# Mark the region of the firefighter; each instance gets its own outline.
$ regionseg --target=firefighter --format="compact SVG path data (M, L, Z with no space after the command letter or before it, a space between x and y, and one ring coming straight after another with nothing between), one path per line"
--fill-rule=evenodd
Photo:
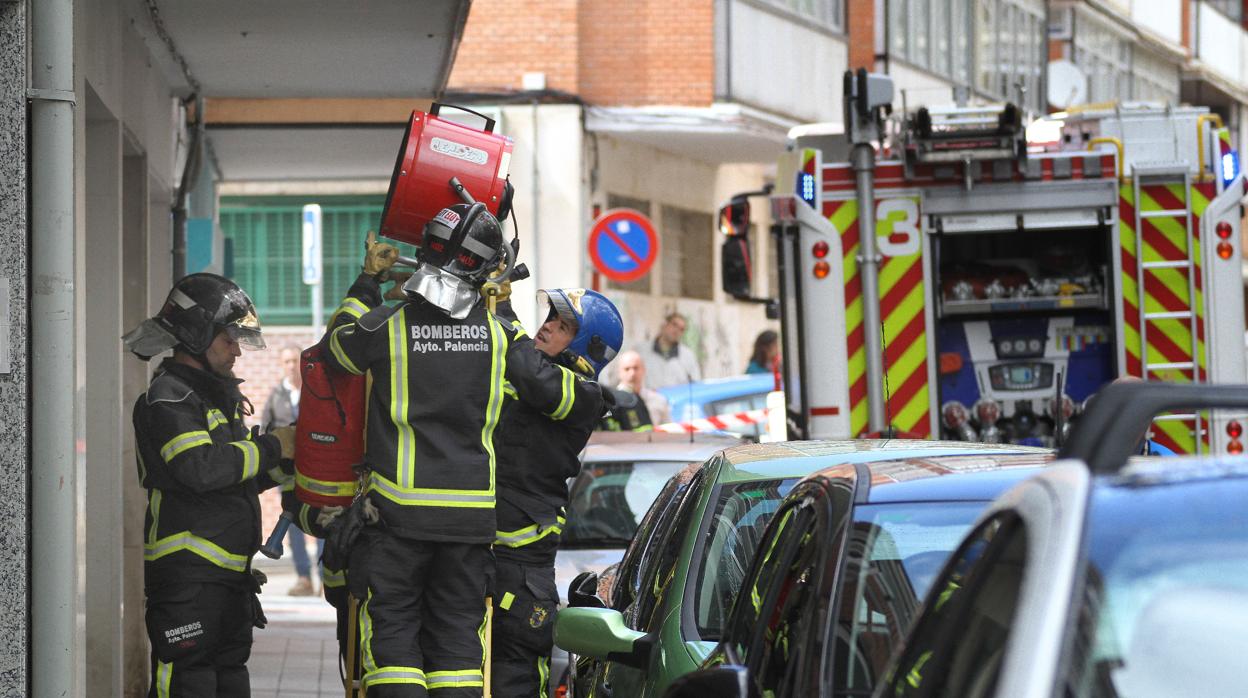
M407 299L394 307L381 305L380 285L398 255L393 245L373 242L368 246L364 271L349 290L339 322L324 337L329 367L359 375L372 370L365 462L369 471L360 509L373 509L378 523L365 527L358 543L364 555L352 554L346 580L352 589L363 587L365 599L359 614L364 687L368 696L481 696L483 683L485 600L493 563L490 546L495 536L495 431L502 407L505 383L524 402L554 420L589 426L601 415L603 400L598 384L576 380L571 370L545 362L525 333L489 313L479 293L488 276L505 257L501 227L481 203L443 208L425 227L416 270L403 286Z
M496 560L492 657L492 694L498 698L544 696L549 677L554 621L559 602L554 566L568 498L568 479L579 474L579 456L595 425L552 421L528 404L509 399L496 439L498 508L498 528L494 548ZM552 289L539 292L539 298L550 304L547 318L534 337L533 351L541 352L548 360L571 371L580 380L593 380L621 348L624 327L617 308L601 294L583 289ZM500 304L500 315L514 320L509 304Z
M263 579L251 569L251 559L261 546L259 491L273 485L276 472L292 472L294 427L281 427L266 435L245 426L243 420L252 410L231 370L243 347L257 349L265 347L255 309L247 294L230 280L213 274L193 274L177 282L159 313L124 337L129 349L145 361L171 348L175 351L159 365L146 393L137 398L133 413L140 482L149 491L144 530L146 625L152 649L151 696L249 695L247 663L254 627L264 627L264 617L255 596Z

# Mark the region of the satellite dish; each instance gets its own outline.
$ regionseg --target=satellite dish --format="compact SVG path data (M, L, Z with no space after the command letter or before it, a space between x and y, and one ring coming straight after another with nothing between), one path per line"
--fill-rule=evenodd
M1059 109L1063 109L1086 102L1088 83L1087 78L1083 71L1072 62L1066 59L1059 59L1048 63L1047 99L1050 105Z

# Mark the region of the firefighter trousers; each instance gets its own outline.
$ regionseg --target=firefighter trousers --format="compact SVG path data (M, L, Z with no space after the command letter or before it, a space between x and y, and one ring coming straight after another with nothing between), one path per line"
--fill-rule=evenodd
M400 538L382 530L369 528L365 534L368 547L367 596L360 608L359 625L362 649L363 684L368 698L409 697L457 698L482 696L486 609L485 598L494 563L489 544L444 543Z
M494 698L541 698L547 695L553 639L553 626L559 601L554 568L549 566L527 566L500 560L496 564L493 598L494 610L492 636L492 694Z
M191 583L168 586L148 593L145 622L152 649L152 666L149 698L237 696L250 695L249 676L246 664L251 653L255 597L249 589L210 583Z

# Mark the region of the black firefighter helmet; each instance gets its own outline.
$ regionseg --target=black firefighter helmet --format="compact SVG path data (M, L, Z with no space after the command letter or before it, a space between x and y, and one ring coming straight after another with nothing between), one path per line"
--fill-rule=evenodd
M499 222L481 202L472 204L458 204L442 209L425 227L419 257L421 261L478 285L483 284L504 258L503 250L504 238Z
M224 277L209 273L196 273L184 277L175 284L155 319L178 340L179 346L192 355L200 355L207 351L218 333L224 331L246 348L261 349L265 346L256 309L248 295L234 282Z

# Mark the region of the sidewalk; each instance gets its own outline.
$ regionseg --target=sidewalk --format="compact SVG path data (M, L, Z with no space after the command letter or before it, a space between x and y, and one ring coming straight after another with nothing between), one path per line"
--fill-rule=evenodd
M252 564L267 575L268 580L260 597L268 622L266 629L256 629L249 666L253 698L290 698L341 697L345 695L339 674L334 609L320 596L291 597L285 593L297 580L288 550L284 558L274 561L258 555ZM315 548L310 551L315 560Z

